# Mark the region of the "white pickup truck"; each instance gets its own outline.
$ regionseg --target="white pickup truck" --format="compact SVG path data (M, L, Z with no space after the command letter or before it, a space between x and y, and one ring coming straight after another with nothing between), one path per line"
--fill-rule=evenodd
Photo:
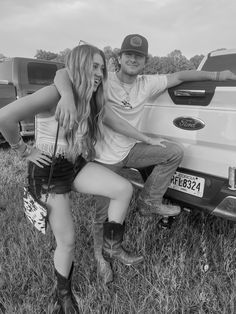
M184 159L172 178L171 183L165 196L175 202L186 208L203 210L214 215L231 220L236 220L236 105L236 81L203 81L185 83L170 89L157 98L153 103L145 104L149 110L145 110L142 123L142 130L148 133L153 133L180 143L184 148ZM220 71L228 69L236 73L236 49L234 50L222 50L209 53L202 61L198 70ZM143 177L151 171L151 168L143 170Z

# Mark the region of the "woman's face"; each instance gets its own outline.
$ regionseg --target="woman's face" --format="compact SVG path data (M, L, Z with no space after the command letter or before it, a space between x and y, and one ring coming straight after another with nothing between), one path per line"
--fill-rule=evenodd
M94 86L93 90L96 91L98 87L101 83L104 75L104 63L103 59L100 54L96 53L93 58L93 72L94 82Z

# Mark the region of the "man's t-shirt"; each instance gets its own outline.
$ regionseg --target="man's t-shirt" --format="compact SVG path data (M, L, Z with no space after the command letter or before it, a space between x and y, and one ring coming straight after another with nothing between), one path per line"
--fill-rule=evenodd
M142 117L142 113L144 106L150 98L157 96L167 88L167 77L164 75L142 75L138 76L133 84L129 84L121 83L115 72L109 72L108 83L108 98L107 105L119 116L127 121L133 126L138 129ZM96 144L97 161L107 164L114 164L120 162L127 156L134 145L138 141L132 138L127 137L114 131L110 128L104 125L104 138Z

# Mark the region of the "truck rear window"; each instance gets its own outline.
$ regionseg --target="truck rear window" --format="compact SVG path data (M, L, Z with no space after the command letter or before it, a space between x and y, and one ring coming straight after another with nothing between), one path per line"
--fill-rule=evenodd
M202 68L202 70L207 71L215 71L230 70L235 73L236 73L236 54L225 54L227 55L212 56L208 57L205 63Z
M34 62L29 62L27 66L28 75L28 79L30 84L41 85L50 85L52 82L53 84L54 77L57 70L58 69L56 64L46 64Z

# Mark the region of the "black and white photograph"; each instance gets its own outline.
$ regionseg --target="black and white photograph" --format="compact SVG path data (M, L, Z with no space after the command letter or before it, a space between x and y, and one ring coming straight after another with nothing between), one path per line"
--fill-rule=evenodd
M0 314L236 314L236 41L234 33L236 28L236 2L232 0L48 0L1 0L0 11Z

